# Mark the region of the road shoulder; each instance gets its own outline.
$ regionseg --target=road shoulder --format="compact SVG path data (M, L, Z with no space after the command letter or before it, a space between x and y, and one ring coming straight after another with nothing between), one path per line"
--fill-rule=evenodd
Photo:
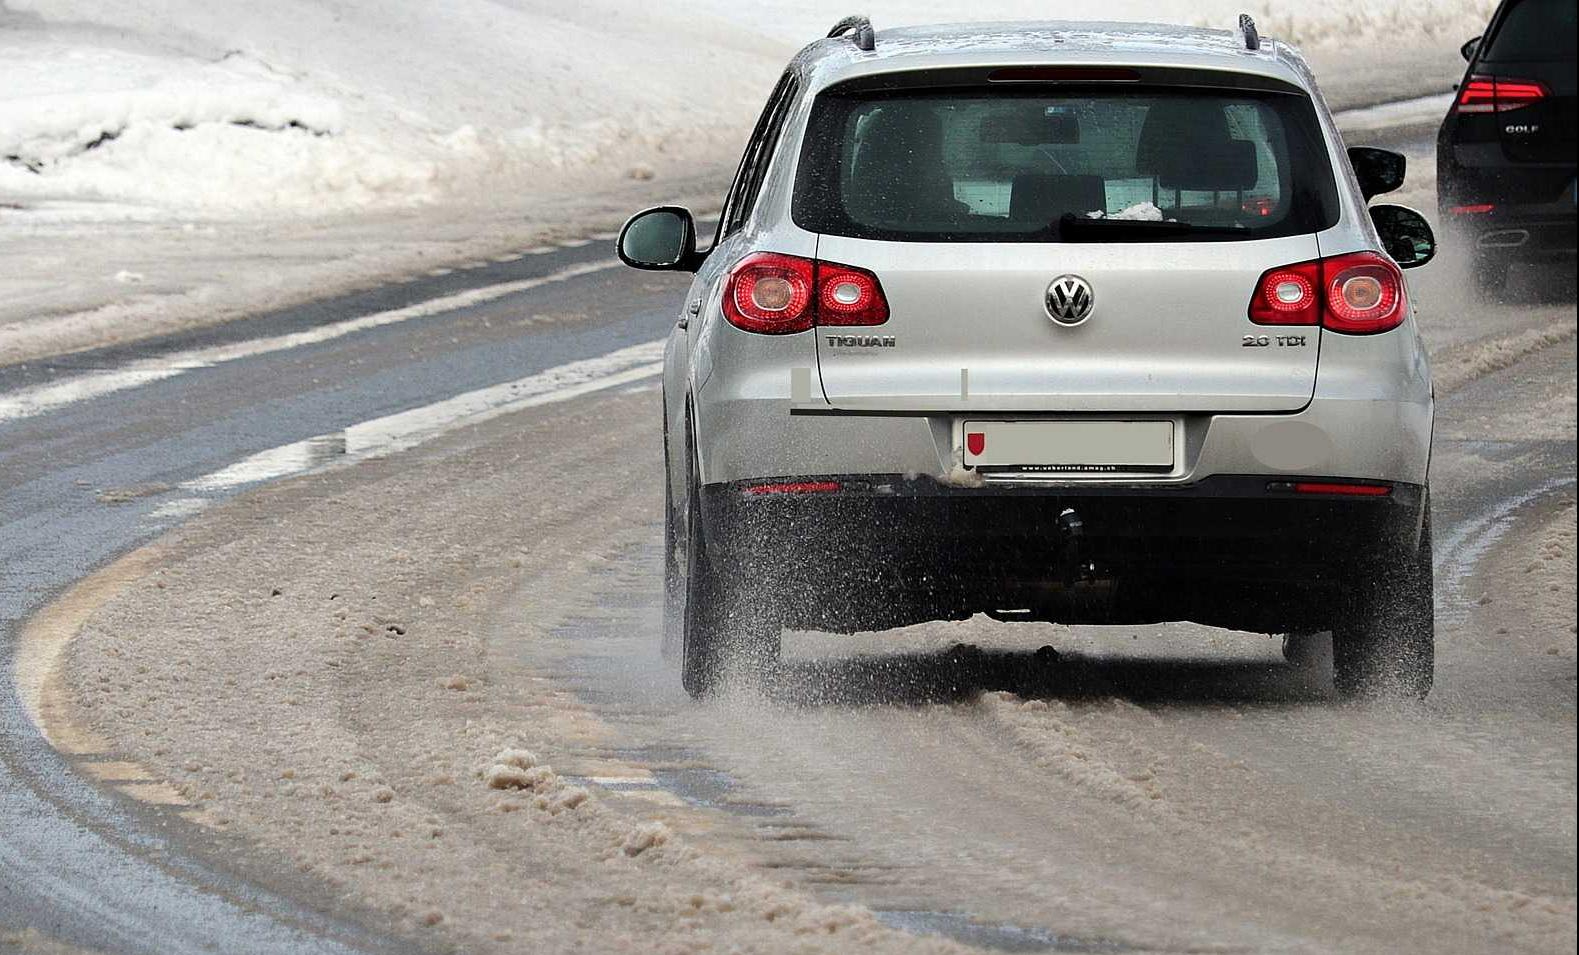
M62 661L74 705L64 714L44 707L46 733L108 740L99 758L144 772L180 799L166 810L257 846L348 901L392 915L405 933L453 942L471 951L561 950L589 937L609 951L740 945L766 951L947 951L951 944L889 930L864 909L825 905L689 838L706 818L655 793L622 792L615 782L629 769L613 762L588 770L584 752L606 740L606 728L531 660L531 649L575 603L577 582L652 530L658 500L654 449L642 447L654 392L640 390L469 429L407 455L261 490L198 518L111 575L117 590L88 614ZM492 608L523 589L533 595L534 616L504 635L485 622ZM554 772L568 761L579 766L576 780ZM586 434L573 448L551 438Z

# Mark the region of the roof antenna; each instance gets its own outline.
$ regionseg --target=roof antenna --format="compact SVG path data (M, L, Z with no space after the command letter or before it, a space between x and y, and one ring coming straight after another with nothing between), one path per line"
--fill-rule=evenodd
M1258 51L1261 46L1260 37L1254 19L1248 13L1240 13L1238 20L1239 30L1243 37L1246 49L1252 51Z
M853 32L853 39L857 48L863 51L869 52L875 50L875 34L870 21L866 16L858 15L853 15L844 18L837 22L827 34L828 38L836 38Z

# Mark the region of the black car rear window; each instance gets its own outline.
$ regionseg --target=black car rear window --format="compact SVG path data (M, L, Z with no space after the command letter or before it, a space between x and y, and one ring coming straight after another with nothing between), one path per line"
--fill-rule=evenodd
M824 92L815 103L798 172L793 212L796 223L809 231L853 237L905 241L1174 241L1266 238L1319 231L1336 223L1336 187L1313 106L1304 95L1256 90L1165 87L974 87Z
M1579 31L1576 0L1514 0L1509 5L1500 24L1490 42L1485 58L1494 61L1567 61L1571 63L1576 60L1576 35Z

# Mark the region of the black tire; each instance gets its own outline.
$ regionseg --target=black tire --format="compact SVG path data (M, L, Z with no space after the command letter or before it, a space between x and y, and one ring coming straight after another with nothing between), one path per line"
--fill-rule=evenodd
M704 528L695 458L692 451L684 517L684 581L677 581L681 606L677 610L683 687L695 700L715 696L728 680L758 683L779 656L781 629L768 604L756 596L735 571L717 566L708 554L708 536L729 534L730 528Z
M1418 543L1399 546L1370 564L1372 570L1350 584L1350 603L1333 632L1334 687L1342 699L1369 699L1422 700L1430 693L1434 678L1434 602L1430 520L1428 509Z

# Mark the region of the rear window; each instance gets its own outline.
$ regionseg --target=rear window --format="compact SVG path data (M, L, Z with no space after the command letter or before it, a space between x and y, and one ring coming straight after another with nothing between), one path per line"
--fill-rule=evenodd
M797 179L794 218L806 230L852 237L908 241L1160 241L1252 239L1319 231L1336 223L1337 193L1313 107L1305 96L1258 91L1163 88L1086 89L976 89L825 93L815 103Z
M1536 61L1559 60L1574 61L1576 57L1577 3L1573 0L1516 0L1509 7L1488 48L1485 58L1495 61Z

